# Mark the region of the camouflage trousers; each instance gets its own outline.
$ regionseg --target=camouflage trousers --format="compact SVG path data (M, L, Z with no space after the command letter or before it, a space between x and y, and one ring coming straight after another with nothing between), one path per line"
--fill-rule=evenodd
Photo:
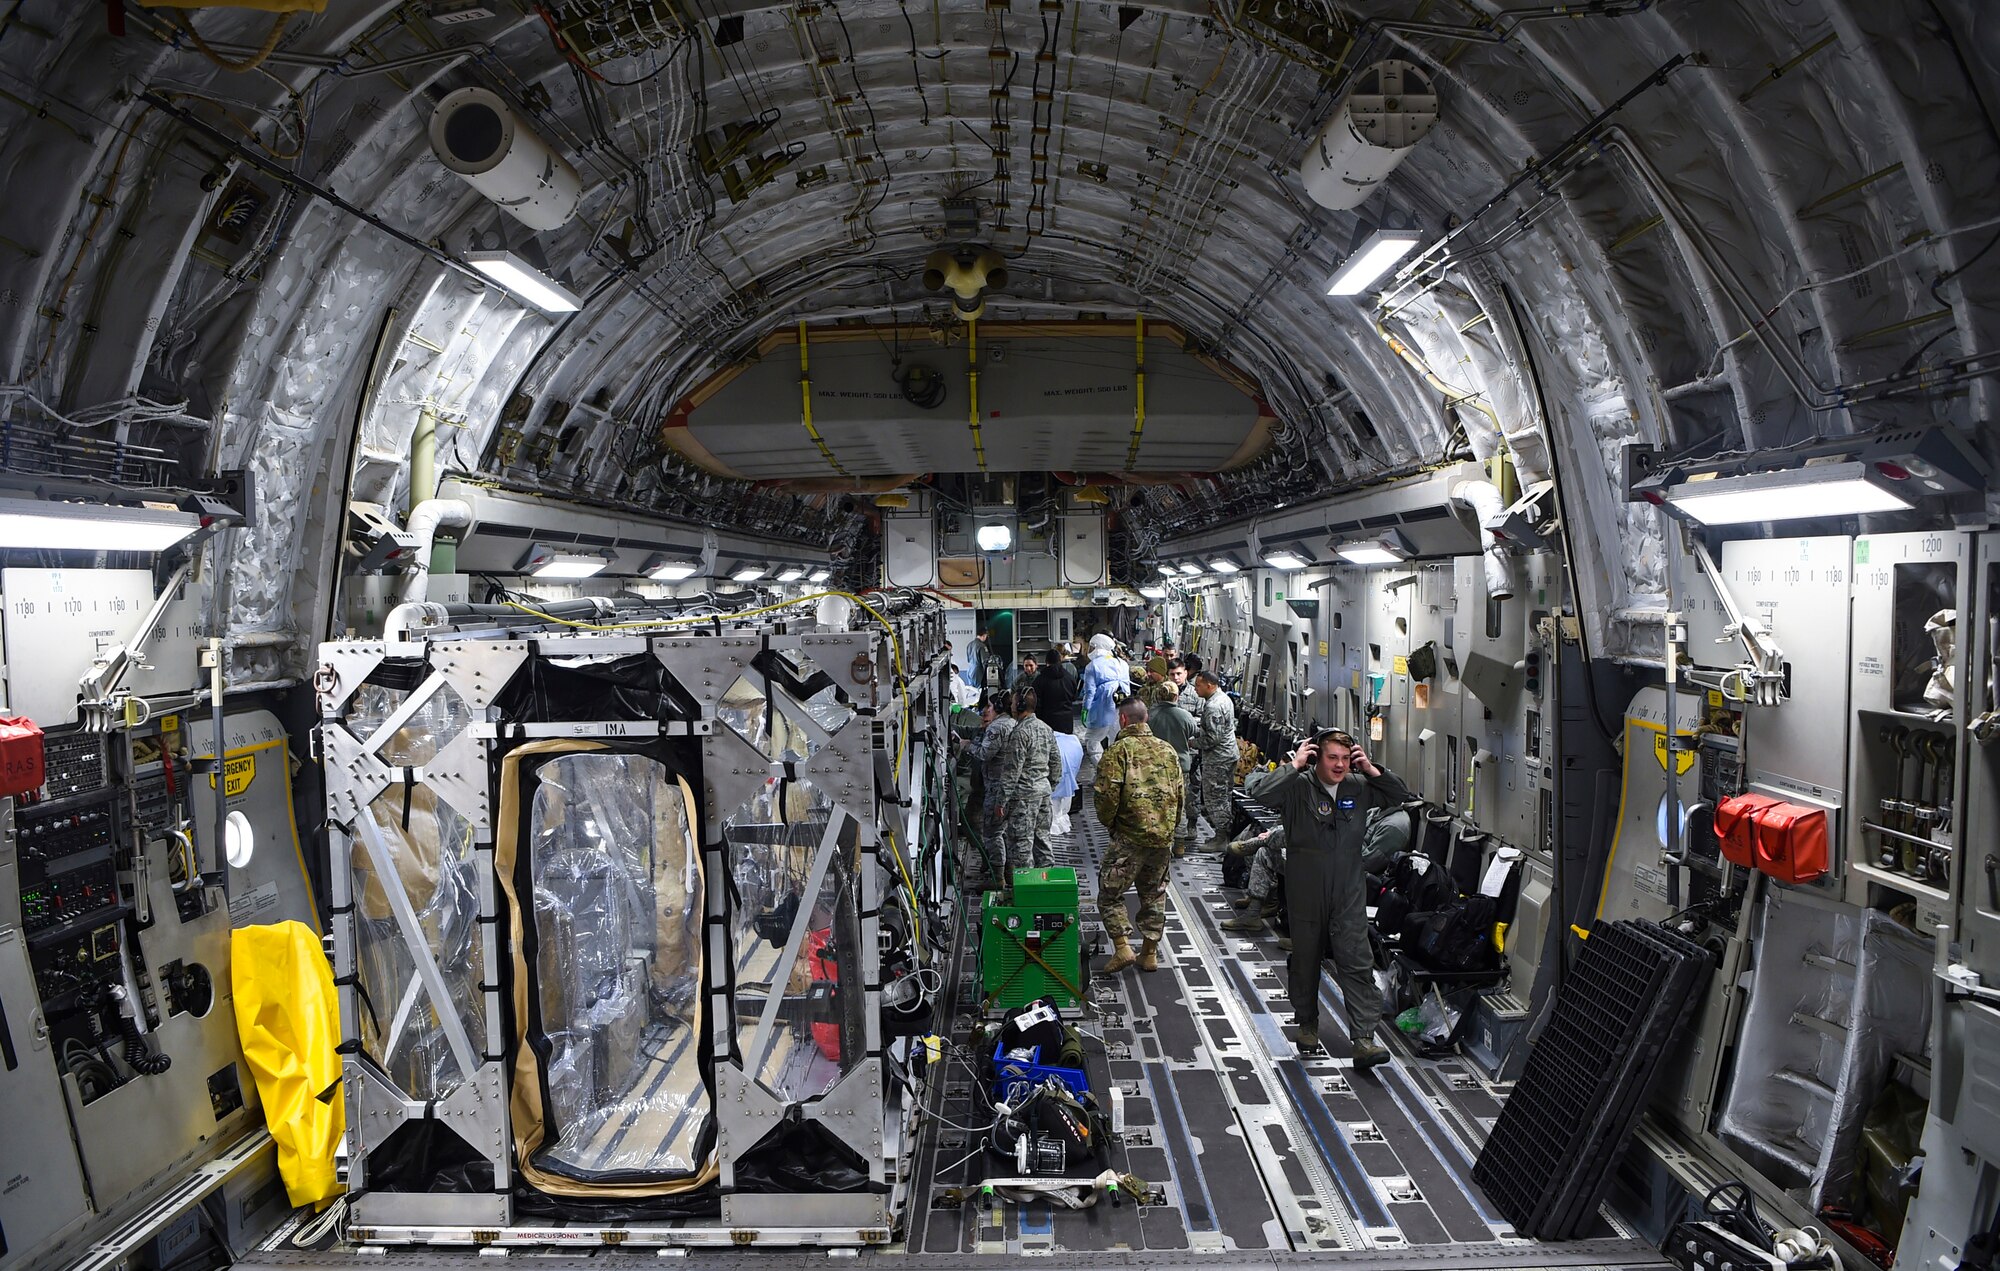
M1283 850L1267 843L1259 847L1252 859L1249 887L1250 894L1260 900L1268 901L1274 899L1284 877L1285 863Z
M1170 843L1147 849L1114 837L1106 848L1100 867L1098 897L1100 919L1108 937L1128 939L1135 925L1127 914L1123 895L1135 887L1140 901L1136 929L1144 940L1158 942L1163 936L1165 920L1164 898L1172 851Z
M1053 806L1047 793L1031 794L1024 802L1008 810L1004 818L1005 869L1009 880L1014 870L1029 868L1045 868L1052 864L1051 830L1053 819Z
M1181 758L1183 799L1181 818L1174 831L1175 842L1183 846L1195 836L1194 826L1196 789L1198 774L1194 767L1195 761L1191 754L1183 754Z
M976 831L980 842L977 847L967 838L960 855L960 887L963 892L970 893L1002 886L1005 881L1005 821L998 808L987 806L979 809L970 828Z
M1203 818L1217 835L1228 836L1234 817L1231 795L1237 756L1232 754L1203 753L1193 784L1194 811Z

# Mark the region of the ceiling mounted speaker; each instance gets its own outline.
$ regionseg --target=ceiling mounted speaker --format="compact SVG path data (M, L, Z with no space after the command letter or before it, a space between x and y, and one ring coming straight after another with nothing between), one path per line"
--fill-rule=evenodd
M530 228L542 232L560 227L573 217L581 196L581 180L576 168L533 130L499 94L483 87L466 87L446 95L433 110L428 131L431 147L440 162L489 200Z
M1392 59L1371 64L1356 75L1355 86L1309 145L1299 170L1308 195L1321 206L1344 211L1361 205L1431 129L1439 118L1439 99L1429 75L1413 63Z

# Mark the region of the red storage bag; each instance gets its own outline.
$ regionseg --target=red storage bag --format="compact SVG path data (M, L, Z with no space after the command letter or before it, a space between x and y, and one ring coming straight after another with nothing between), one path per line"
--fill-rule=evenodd
M1713 823L1723 856L1732 863L1745 868L1756 868L1756 851L1754 841L1756 814L1781 801L1772 796L1756 793L1746 793L1723 798L1716 808Z
M1829 859L1827 815L1823 809L1778 802L1755 813L1755 867L1777 880L1792 884L1809 883L1827 874Z
M43 735L37 724L24 717L0 717L0 796L16 796L38 790L45 782Z

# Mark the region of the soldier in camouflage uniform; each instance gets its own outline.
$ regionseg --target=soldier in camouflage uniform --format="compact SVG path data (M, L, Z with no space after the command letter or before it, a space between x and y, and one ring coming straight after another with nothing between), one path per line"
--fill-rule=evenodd
M1192 750L1199 756L1199 773L1195 784L1196 810L1216 835L1227 835L1234 819L1230 796L1239 755L1233 702L1222 689L1213 670L1204 669L1195 676L1195 686L1201 709L1196 716L1198 727Z
M1111 838L1100 868L1098 899L1101 922L1114 943L1114 955L1103 969L1107 975L1137 964L1142 971L1156 970L1158 945L1165 927L1164 895L1174 833L1183 800L1180 762L1172 747L1150 733L1145 704L1133 698L1119 708L1121 730L1100 761L1094 792L1095 811ZM1144 948L1135 956L1128 939L1133 925L1124 906L1124 892L1136 886L1140 904L1137 924Z
M1061 781L1062 761L1052 728L1036 715L1038 701L1035 689L1027 687L1014 690L1016 724L1007 741L1003 778L1003 806L1006 880L1012 881L1013 871L1024 868L1045 868L1052 863L1051 827L1053 818L1052 787ZM1002 891L1010 890L1003 881Z
M1198 721L1202 713L1202 703L1196 691L1193 677L1201 670L1202 662L1199 656L1190 652L1170 661L1169 680L1177 694L1177 704L1194 721ZM1192 843L1195 833L1196 811L1195 793L1199 777L1199 755L1191 748L1184 758L1187 796L1183 806L1183 825L1178 833L1184 839Z
M1004 768L1007 743L1016 724L1011 711L1011 694L994 691L981 704L981 718L985 725L984 731L966 743L966 749L982 767L982 802L979 834L986 858L1004 876ZM963 878L960 884L969 888L977 883L989 886L1003 886L1012 879L1010 874L1002 878ZM968 860L978 861L979 853L971 853Z
M1246 912L1223 923L1222 929L1233 932L1261 932L1265 922L1278 917L1281 911L1278 896L1284 877L1286 840L1284 828L1280 827L1260 833L1253 830L1228 846L1230 853L1252 857L1247 896L1235 902L1233 907ZM1258 770L1246 778L1243 784L1245 794L1252 797L1279 774ZM1288 939L1280 943L1287 949L1291 947Z

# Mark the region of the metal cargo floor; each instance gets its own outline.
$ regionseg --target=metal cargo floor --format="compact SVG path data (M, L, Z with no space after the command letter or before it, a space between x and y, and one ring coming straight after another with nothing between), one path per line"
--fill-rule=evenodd
M701 1266L821 1265L851 1256L908 1268L1002 1266L1025 1256L1053 1258L1057 1266L1259 1268L1336 1262L1353 1268L1476 1267L1662 1267L1670 1265L1610 1215L1591 1239L1552 1245L1519 1239L1470 1182L1471 1164L1506 1095L1465 1059L1418 1059L1385 1027L1394 1060L1366 1075L1352 1070L1335 987L1323 976L1321 1016L1328 1054L1302 1060L1283 1031L1292 1013L1284 994L1284 955L1270 934L1247 939L1219 929L1234 912L1220 882L1220 856L1197 853L1174 862L1161 969L1091 980L1091 1015L1080 1024L1104 1044L1087 1046L1094 1089L1124 1088L1127 1132L1113 1150L1113 1168L1141 1176L1157 1190L1152 1203L1071 1210L1044 1204L980 1203L975 1189L987 1160L968 1133L937 1123L921 1149L902 1241L866 1250L672 1251ZM1076 866L1082 887L1086 947L1101 942L1093 891L1105 835L1086 805L1073 834L1057 842L1057 864ZM970 1127L992 1120L967 1063L951 1063L940 1107L943 1121ZM358 1255L349 1249L301 1250L286 1243L285 1230L239 1267L351 1266ZM409 1248L388 1250L383 1263L412 1268L492 1266L492 1257L463 1250ZM513 1251L513 1259L659 1266L659 1251L604 1249L590 1253ZM977 1004L976 955L962 950L954 972L957 1001ZM962 1011L951 1024L950 1040L965 1045L974 1018ZM956 1204L958 1187L974 1197Z

